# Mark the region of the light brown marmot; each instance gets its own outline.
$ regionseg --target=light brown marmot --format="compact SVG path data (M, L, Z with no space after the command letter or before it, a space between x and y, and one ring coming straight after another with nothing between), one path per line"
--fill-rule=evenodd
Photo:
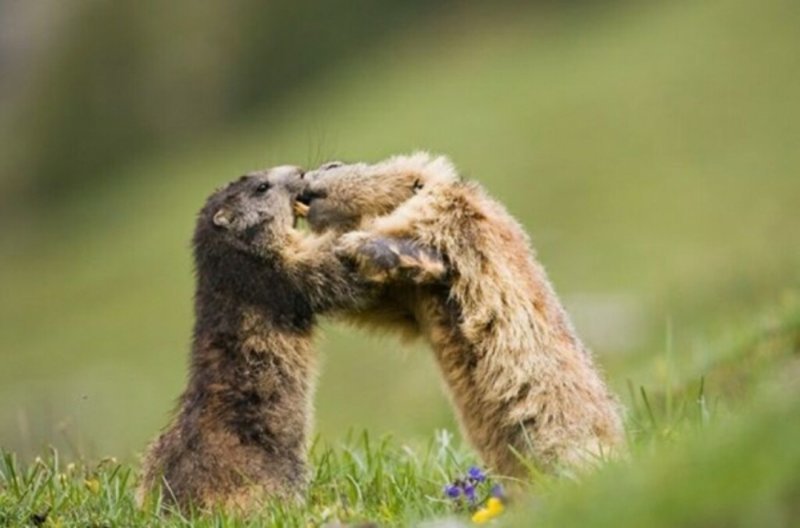
M312 401L316 380L316 356L311 345L316 313L358 306L367 296L367 287L325 247L330 238L304 237L293 229L295 196L303 188L302 172L294 167L279 167L246 175L213 194L200 212L193 240L196 275L195 322L188 385L180 399L178 411L168 428L151 444L144 460L142 480L137 493L140 504L154 489L160 489L164 502L181 508L246 507L263 497L300 498L305 488L307 439L312 417Z
M591 354L577 336L542 267L535 259L526 234L519 224L475 182L462 182L448 158L419 153L391 158L373 165L330 163L307 175L309 186L301 198L303 212L313 230L355 231L340 238L339 253L358 262L364 275L385 282L387 288L376 309L353 313L353 319L367 326L388 326L424 336L430 343L467 437L488 465L501 474L520 476L526 472L515 451L531 459L543 471L582 468L590 461L619 449L624 439L620 407L595 366ZM394 283L411 277L420 285L414 288ZM429 249L421 253L410 241Z

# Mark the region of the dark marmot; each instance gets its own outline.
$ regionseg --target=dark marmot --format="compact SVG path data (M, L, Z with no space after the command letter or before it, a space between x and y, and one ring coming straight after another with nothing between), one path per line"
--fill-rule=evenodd
M624 441L620 407L596 368L590 353L577 336L544 271L534 257L526 234L519 224L476 183L462 182L448 158L421 153L395 157L373 165L330 163L307 175L310 185L301 198L303 211L313 231L359 229L340 238L339 252L359 263L365 276L391 284L412 274L420 286L388 288L379 309L354 313L353 318L366 325L387 325L424 336L431 344L464 431L486 463L501 474L522 476L525 468L513 451L529 457L543 470L573 469L616 451ZM423 257L409 240L429 249ZM439 253L446 262L447 270L437 258L426 258Z
M323 249L330 239L302 236L293 229L295 197L302 187L302 172L296 167L279 167L246 175L213 194L200 212L193 240L196 273L195 322L188 386L180 399L177 414L169 427L151 445L144 461L143 476L137 495L140 503L150 491L160 486L164 501L184 508L191 504L200 507L246 507L263 496L300 499L306 483L306 443L312 416L312 399L316 381L316 357L311 345L316 313L357 306L368 295L363 282L340 263L329 248Z

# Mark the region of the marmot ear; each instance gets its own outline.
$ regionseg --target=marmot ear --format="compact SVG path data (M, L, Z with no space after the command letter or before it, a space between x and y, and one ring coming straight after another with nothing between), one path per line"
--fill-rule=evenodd
M233 220L233 214L228 210L224 208L220 208L214 215L213 218L213 222L216 226L225 228L229 228Z

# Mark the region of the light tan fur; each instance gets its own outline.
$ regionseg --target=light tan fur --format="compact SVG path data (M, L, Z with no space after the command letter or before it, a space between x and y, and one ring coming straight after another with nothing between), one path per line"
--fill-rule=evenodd
M531 458L541 470L575 469L619 450L623 443L621 408L605 384L587 348L581 343L540 263L535 259L527 236L517 221L476 183L462 182L448 158L419 153L409 156L398 156L376 164L331 165L308 175L308 221L315 230L359 229L341 237L338 254L354 261L371 280L383 278L387 289L375 310L356 312L351 318L366 326L387 326L423 336L430 344L466 435L489 466L502 474L519 476L526 472L515 451ZM401 244L407 239L429 249L434 258L403 255ZM416 268L416 287L396 282L397 267ZM387 258L386 249L397 258Z

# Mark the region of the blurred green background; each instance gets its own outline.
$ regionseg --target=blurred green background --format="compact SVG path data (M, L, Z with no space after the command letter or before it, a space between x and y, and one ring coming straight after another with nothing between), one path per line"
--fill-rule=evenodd
M163 425L184 383L192 320L192 270L189 242L196 212L213 188L253 168L286 163L314 166L327 159L372 160L420 148L449 154L467 177L479 180L523 222L587 344L595 350L610 382L621 394L628 378L638 384L659 383L664 375L663 351L668 346L687 377L702 372L712 341L733 332L763 306L796 301L800 287L800 11L795 1L513 2L270 1L76 2L0 0L0 445L30 456L52 443L75 455L133 458ZM431 436L433 429L456 427L427 350L331 323L322 330L318 345L324 360L317 401L317 431L331 439L363 427L409 439Z

